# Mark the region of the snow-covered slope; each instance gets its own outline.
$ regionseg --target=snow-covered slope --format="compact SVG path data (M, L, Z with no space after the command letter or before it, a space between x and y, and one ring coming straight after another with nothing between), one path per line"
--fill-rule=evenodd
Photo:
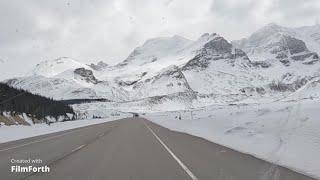
M300 31L302 32L302 30L285 28L274 24L269 24L251 35L249 38L238 41L234 41L234 45L243 50L247 53L251 60L256 61L264 61L268 63L277 63L279 60L283 65L289 66L292 62L296 61L300 61L304 64L311 64L315 63L319 61L319 57L317 53L310 51L307 47L307 45L312 44L311 41L307 41L308 44L299 38L305 39Z
M203 94L221 93L228 94L229 92L225 91L226 87L224 87L225 83L219 83L224 79L213 77L217 74L227 75L223 71L230 68L237 72L232 72L233 76L237 76L239 72L245 74L246 69L250 66L254 66L243 51L236 49L222 37L214 33L212 34L205 34L195 41L185 40L180 37L175 36L170 38L153 39L148 41L142 46L134 50L126 60L116 66L107 68L103 73L99 73L101 78L110 82L114 82L115 85L123 88L130 92L130 97L132 100L142 98L167 95L176 93L193 92ZM163 54L163 46L167 45L171 47L173 43L177 47ZM228 85L229 90L234 89L233 85ZM200 86L199 83L205 83ZM224 77L229 78L228 75Z
M132 52L128 59L109 70L105 74L111 73L115 75L116 82L122 87L130 92L130 98L133 100L147 97L168 95L178 93L193 92L197 97L194 104L227 103L240 101L243 102L275 101L283 98L291 94L306 85L312 78L320 76L320 66L318 54L309 50L305 42L293 36L295 33L279 26L271 24L252 35L250 39L239 42L235 46L226 41L224 38L216 34L205 34L195 41L187 43L180 47L163 55L163 53L155 53L159 47L155 46L150 47L148 42L138 49L148 49L145 56L142 50L138 53ZM154 57L156 61L151 60L145 57ZM175 37L170 40L175 43ZM154 38L151 42L156 43ZM160 47L159 52L163 52ZM240 48L244 48L243 52Z
M178 54L179 50L180 50L189 45L192 41L176 35L172 37L166 37L156 38L148 40L141 46L136 48L129 56L126 60L121 63L121 65L131 64L131 65L135 64L136 65L143 65L149 63L155 62L163 58L177 54Z
M247 54L253 64L260 65L262 68L256 74L267 81L259 80L260 85L256 83L256 87L261 85L264 90L270 90L274 92L278 92L288 95L306 85L313 78L320 76L320 69L319 56L317 52L314 52L308 49L308 47L314 47L311 49L315 50L314 45L311 44L317 44L316 39L310 40L312 39L307 40L308 34L306 29L316 31L317 27L288 28L279 26L275 24L269 24L251 35L250 37L237 41L232 42L235 46L244 50ZM250 87L243 90L246 91L251 91ZM268 84L261 84L261 82L268 82Z
M25 89L31 92L56 99L81 99L88 98L90 99L103 98L114 101L122 101L127 99L127 95L125 91L121 88L116 88L111 85L107 82L98 80L95 76L93 70L87 69L82 67L76 68L80 66L63 66L59 71L62 69L67 69L61 73L55 74L58 70L53 73L48 77L40 75L34 75L6 80L9 85L19 88ZM46 64L54 64L56 60L52 62L46 62ZM81 64L72 62L76 65ZM41 69L45 72L44 68ZM56 66L50 66L50 68ZM61 65L57 65L61 67Z
M311 78L302 88L301 88L294 92L288 96L282 99L279 100L282 101L297 101L305 99L309 99L313 100L314 99L316 100L320 98L320 76L319 76Z
M205 34L195 41L188 40L178 36L157 38L146 41L143 45L137 48L131 53L127 59L115 66L107 66L101 63L104 68L96 68L96 66L88 66L70 58L61 58L51 61L46 61L39 64L33 69L29 76L8 81L11 85L26 89L43 95L60 99L89 98L105 98L116 101L131 100L136 100L144 98L159 96L164 96L179 93L192 93L211 94L216 92L214 88L222 86L220 83L211 84L214 80L210 81L204 86L197 87L196 82L207 82L207 75L213 76L215 72L227 68L234 67L235 70L246 68L250 62L244 53L240 50L233 48L231 44L217 34ZM197 66L202 67L199 70ZM212 67L218 67L218 69Z
M103 72L100 73L102 79L111 81L115 79L117 83L124 85L127 84L131 84L134 82L147 79L157 75L162 70L171 66L180 66L187 62L195 56L197 51L208 41L210 40L211 36L207 34L205 38L201 38L195 41L188 40L179 36L167 37L156 38L146 41L142 46L138 47L122 62L114 66L106 68Z
M235 83L240 85L242 80L241 75L243 72L247 72L251 65L251 62L243 51L239 49L235 49L232 45L223 38L219 36L215 36L212 40L207 43L203 47L194 58L187 62L182 68L184 74L192 89L198 93L207 94L229 94L240 93L238 92L232 92L234 89ZM246 82L250 82L247 79Z
M38 75L48 77L52 77L61 73L67 70L78 68L82 68L91 69L88 65L83 64L71 58L66 57L62 57L57 59L49 61L44 61L36 65L36 67L28 74L33 75Z

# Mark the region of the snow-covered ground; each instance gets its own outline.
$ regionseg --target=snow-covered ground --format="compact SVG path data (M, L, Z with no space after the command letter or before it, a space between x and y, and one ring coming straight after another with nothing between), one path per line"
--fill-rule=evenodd
M132 114L111 112L108 116L104 116L103 115L101 119L87 119L71 121L52 123L50 126L44 123L40 124L37 124L29 126L20 125L6 126L1 126L0 129L0 143L21 139L52 133L71 129L102 123L119 119L125 118L131 116L131 115ZM101 117L101 114L97 115ZM90 112L89 115L91 115Z
M147 113L145 117L154 122L175 131L183 132L200 137L204 138L208 140L257 157L289 168L318 178L320 177L320 126L319 113L320 104L319 100L305 100L303 101L277 102L265 104L261 104L220 106L211 106L191 111L175 111L167 112ZM181 120L178 119L181 115Z

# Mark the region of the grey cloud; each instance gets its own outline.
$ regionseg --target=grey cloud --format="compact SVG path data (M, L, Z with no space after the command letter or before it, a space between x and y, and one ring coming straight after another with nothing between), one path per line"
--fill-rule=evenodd
M243 1L240 3L232 3L236 1L213 0L212 3L211 10L213 14L219 17L226 18L230 20L238 21L239 20L243 20L248 18L252 18L250 16L252 11L256 8L256 5L260 2L258 1Z
M316 20L320 15L320 4L318 0L275 0L275 1L269 9L268 13L272 14L275 13L279 14L279 20L282 24L283 23L295 25L303 25L306 23L314 23Z
M215 32L224 36L229 40L238 39L248 35L265 24L272 22L288 26L309 25L313 23L319 15L319 0L203 0L199 1L189 0L53 0L33 0L23 1L13 0L11 1L0 1L0 58L5 59L13 64L20 64L21 73L26 71L26 66L31 67L40 61L53 59L62 56L69 56L86 62L98 60L104 60L112 64L116 63L126 58L133 49L143 43L146 39L158 36L171 36L177 34L190 39L195 39L205 32Z

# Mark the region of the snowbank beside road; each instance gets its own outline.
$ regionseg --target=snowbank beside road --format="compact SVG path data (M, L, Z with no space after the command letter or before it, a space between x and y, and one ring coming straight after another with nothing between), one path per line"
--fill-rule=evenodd
M97 124L115 120L125 118L130 116L131 117L133 115L129 114L122 113L117 116L111 116L100 119L89 119L81 120L69 121L53 123L50 126L44 123L40 124L37 124L29 126L19 125L5 126L1 126L0 129L0 143L21 139L52 133L71 129Z
M320 126L319 113L320 102L308 100L297 102L279 102L267 104L251 105L217 106L212 106L201 109L197 109L192 112L186 111L163 112L146 114L146 118L169 129L182 132L204 138L211 141L257 157L292 169L316 177L320 178ZM181 120L178 119L181 115Z

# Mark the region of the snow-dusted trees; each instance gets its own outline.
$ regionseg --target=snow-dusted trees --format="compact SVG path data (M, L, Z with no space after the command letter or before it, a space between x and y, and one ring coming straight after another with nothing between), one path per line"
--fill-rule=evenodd
M44 119L48 116L53 117L57 119L62 116L68 117L67 113L68 114L75 114L72 108L66 105L62 102L51 99L41 96L32 94L24 90L16 89L7 85L7 84L0 83L0 115L4 112L10 112L14 115L25 113L30 115L39 120Z

